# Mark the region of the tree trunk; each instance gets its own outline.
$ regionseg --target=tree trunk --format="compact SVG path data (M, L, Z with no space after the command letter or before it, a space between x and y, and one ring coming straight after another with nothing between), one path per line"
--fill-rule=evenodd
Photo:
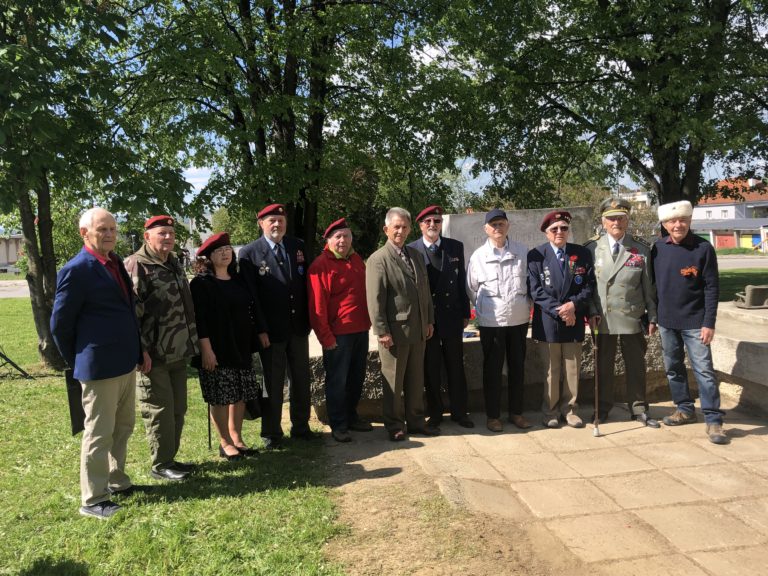
M43 176L44 184L38 188L38 208L40 215L38 220L33 209L32 200L24 184L20 183L17 194L22 226L23 239L28 261L28 272L26 277L29 288L34 322L38 337L38 351L43 364L55 370L63 370L67 367L53 340L50 329L50 321L55 291L55 260L53 252L52 226L50 215L50 192L45 174ZM42 255L38 243L36 227L36 223L40 223L40 246L42 246Z

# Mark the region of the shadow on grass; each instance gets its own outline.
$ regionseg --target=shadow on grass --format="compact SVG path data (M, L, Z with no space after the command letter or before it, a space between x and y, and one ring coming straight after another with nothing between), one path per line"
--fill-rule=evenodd
M37 560L29 567L18 572L18 576L87 576L89 572L87 565L83 563L70 560L63 560L46 557Z

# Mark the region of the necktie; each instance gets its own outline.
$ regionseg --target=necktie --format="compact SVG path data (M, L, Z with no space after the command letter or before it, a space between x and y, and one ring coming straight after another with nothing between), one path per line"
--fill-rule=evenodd
M562 272L565 273L565 263L564 252L562 249L558 249L556 253L560 266Z
M437 250L437 245L435 244L433 244L428 247L428 250L434 254L436 254Z
M615 242L613 246L612 255L613 260L616 261L617 258L619 253L620 247L621 245L617 242Z
M285 256L285 252L280 244L276 244L275 247L274 252L276 259L282 270L285 274L287 278L290 276L287 260Z

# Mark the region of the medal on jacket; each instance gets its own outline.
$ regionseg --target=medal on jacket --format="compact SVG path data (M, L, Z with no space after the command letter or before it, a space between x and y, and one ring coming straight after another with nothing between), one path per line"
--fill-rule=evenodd
M262 261L258 270L259 275L262 276L266 275L269 271L269 267L267 265L265 261Z
M551 273L549 267L545 266L544 269L543 279L546 286L551 286Z

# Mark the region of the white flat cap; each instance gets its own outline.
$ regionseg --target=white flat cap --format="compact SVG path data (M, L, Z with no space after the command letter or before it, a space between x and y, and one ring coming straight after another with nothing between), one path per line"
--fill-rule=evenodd
M658 206L658 217L661 222L664 222L674 218L691 217L693 212L692 204L686 200L666 204Z

